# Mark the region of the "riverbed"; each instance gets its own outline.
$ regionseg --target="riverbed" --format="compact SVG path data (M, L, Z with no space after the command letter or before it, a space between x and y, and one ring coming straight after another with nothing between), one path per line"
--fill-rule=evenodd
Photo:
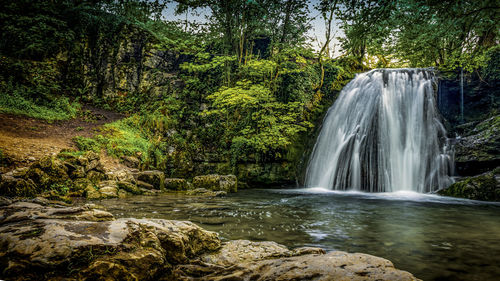
M223 240L246 239L256 241L274 241L289 247L314 246L323 248L328 251L338 250L371 254L391 260L397 268L408 271L424 280L497 280L500 275L500 204L452 198L408 192L386 193L334 192L322 189L254 189L240 191L223 198L192 197L179 194L168 194L154 197L148 196L136 196L123 199L110 199L97 202L117 217L156 218L192 221L206 229L217 232Z

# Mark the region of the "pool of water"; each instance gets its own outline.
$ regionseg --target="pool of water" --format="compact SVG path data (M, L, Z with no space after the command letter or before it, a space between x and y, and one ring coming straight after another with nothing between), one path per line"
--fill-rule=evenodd
M315 246L330 250L367 253L389 259L399 268L410 272L424 280L500 280L500 204L448 198L435 195L426 195L402 192L398 193L372 194L349 192L337 192L320 189L290 189L286 190L243 190L223 198L201 198L171 194L154 197L146 196L136 196L125 199L114 199L104 200L98 203L117 217L160 218L192 221L206 229L218 232L222 239L245 239L257 241L269 240L278 242L292 248L303 246Z

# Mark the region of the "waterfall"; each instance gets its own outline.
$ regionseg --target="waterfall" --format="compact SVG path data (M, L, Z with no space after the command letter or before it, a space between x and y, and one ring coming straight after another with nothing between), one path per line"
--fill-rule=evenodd
M306 187L320 187L337 190L356 190L374 192L408 191L431 192L445 187L452 183L450 176L453 163L446 137L446 131L440 120L440 116L436 106L433 87L434 75L433 71L428 69L378 69L359 74L342 90L334 104L327 112L319 135L310 158L306 173Z

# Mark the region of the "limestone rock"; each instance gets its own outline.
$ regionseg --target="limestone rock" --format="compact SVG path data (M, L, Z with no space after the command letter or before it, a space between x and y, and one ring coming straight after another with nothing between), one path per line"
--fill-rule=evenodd
M136 185L132 183L124 181L118 181L117 184L119 189L130 193L135 195L139 195L143 193L141 189Z
M15 177L5 174L0 176L1 177L0 186L0 195L9 196L13 197L14 196L34 197L39 191L35 183L30 179L15 178Z
M500 166L494 170L490 172L485 173L478 176L470 177L466 177L453 184L447 188L437 192L441 195L457 197L471 199L475 200L492 201L500 201Z
M138 170L126 169L118 169L120 170L111 171L106 173L106 178L109 180L113 180L125 182L129 182L135 184L136 180L134 176L136 174L138 174Z
M455 147L455 161L458 174L464 176L474 176L488 171L500 165L500 115L496 116L478 123L470 123L462 125L464 131L461 138L458 138Z
M124 165L130 168L139 168L140 164L140 160L138 158L131 156L125 156L121 158Z
M237 191L237 180L236 176L232 175L221 175L213 174L211 175L197 176L193 178L193 185L195 189L200 188L204 188L210 190L216 191L235 192Z
M87 173L87 179L95 183L97 183L105 179L106 177L106 175L104 173L93 170L92 170Z
M147 183L151 185L156 189L163 190L165 187L165 177L164 173L160 171L153 170L151 171L147 171L139 172L137 176L137 180L140 181Z
M92 185L88 185L85 189L85 196L86 198L91 200L100 199L102 198L102 195L97 188L96 188Z
M227 195L228 194L224 191L214 191L208 190L204 188L199 188L192 190L188 190L186 193L186 195L192 195L208 197L223 197Z
M103 198L114 198L118 197L118 189L119 191L118 183L115 181L111 181L107 180L109 181L104 181L100 182L99 187L99 191L101 194Z
M284 280L377 280L392 280L396 281L411 280L419 280L410 273L396 269L392 263L386 259L364 254L352 254L340 251L336 251L325 254L311 254L284 258L270 259L239 263L229 267L217 267L211 266L212 273L195 280L257 280L261 281ZM186 278L183 272L187 271L192 272L200 272L200 267L178 266L175 272L179 278Z
M217 253L203 256L202 260L208 263L223 266L228 266L251 261L254 261L272 258L291 256L292 252L284 246L274 242L253 242L246 240L234 240L226 243L223 246Z
M175 178L166 178L165 181L165 188L168 190L175 190L179 191L183 190L187 190L189 189L189 185L187 181L185 179Z
M141 181L137 181L137 186L140 188L148 190L153 190L154 188L154 186L148 183Z
M13 202L6 199L0 210L0 263L2 269L1 276L8 280L36 280L40 279L65 280L250 280L418 280L408 272L397 270L389 260L364 254L351 254L343 252L333 252L326 254L320 248L301 248L292 250L273 242L253 242L242 240L226 242L222 248L217 234L202 229L191 222L173 221L157 219L114 219L110 213L94 209L93 205L89 204L78 207L65 207L47 200L37 198L30 201Z
M57 279L114 280L156 280L162 275L168 274L170 269L176 264L188 262L190 258L200 255L205 252L217 250L221 245L217 234L204 230L190 222L159 220L123 219L114 220L109 213L92 209L88 206L78 207L46 207L35 203L19 202L0 209L0 244L3 249L0 253L1 276L9 280L33 280L43 278Z

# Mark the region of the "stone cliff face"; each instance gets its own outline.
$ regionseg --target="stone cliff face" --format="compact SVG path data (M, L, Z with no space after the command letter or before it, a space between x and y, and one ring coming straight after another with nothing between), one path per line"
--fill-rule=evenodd
M456 175L460 177L457 182L448 188L439 192L443 195L472 199L494 201L499 201L500 187L498 183L498 168L500 164L500 118L498 114L500 107L500 80L495 77L485 80L473 76L472 78L465 79L464 86L464 121L462 122L460 115L460 86L457 79L441 79L439 84L438 97L438 105L441 113L445 119L450 138L453 138L454 146Z
M147 33L132 26L126 26L118 36L118 40L110 45L97 46L91 47L89 42L85 42L83 57L83 77L85 85L94 96L115 97L124 97L138 92L143 93L149 93L155 96L165 95L172 92L173 87L179 86L180 81L176 75L180 65L186 58L178 53L171 51L155 49L155 39Z

